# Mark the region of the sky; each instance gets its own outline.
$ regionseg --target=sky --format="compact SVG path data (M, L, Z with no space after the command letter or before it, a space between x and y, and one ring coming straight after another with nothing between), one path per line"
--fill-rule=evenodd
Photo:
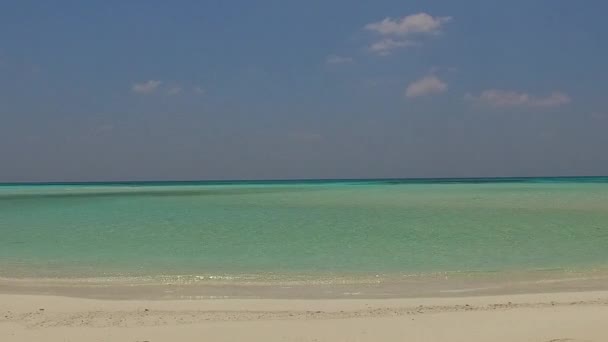
M608 47L607 2L598 0L576 1L555 0L471 1L316 0L302 1L17 1L0 1L0 182L247 179L461 177L608 175Z

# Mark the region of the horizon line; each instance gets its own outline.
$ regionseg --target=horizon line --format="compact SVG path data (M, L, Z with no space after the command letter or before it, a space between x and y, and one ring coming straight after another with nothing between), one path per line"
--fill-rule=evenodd
M0 182L0 186L9 185L72 185L95 184L115 184L160 183L238 183L255 182L259 183L268 182L287 182L310 181L323 181L327 182L350 181L387 181L410 180L429 181L464 180L493 180L524 179L534 179L543 178L547 179L580 178L604 178L608 176L604 175L587 175L583 176L575 175L564 175L560 176L492 176L462 177L397 177L343 178L287 178L265 179L206 179L168 180L134 180L80 181L32 181Z

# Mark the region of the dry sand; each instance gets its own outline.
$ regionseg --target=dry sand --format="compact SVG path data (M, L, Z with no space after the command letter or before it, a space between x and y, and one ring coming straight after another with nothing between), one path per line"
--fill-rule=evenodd
M592 292L512 295L442 298L299 300L293 299L145 300L102 300L39 295L26 295L10 294L0 295L0 342L41 341L50 342L81 341L147 341L151 342L170 341L279 341L292 342L319 341L343 342L384 341L509 342L519 341L541 342L608 341L608 291Z

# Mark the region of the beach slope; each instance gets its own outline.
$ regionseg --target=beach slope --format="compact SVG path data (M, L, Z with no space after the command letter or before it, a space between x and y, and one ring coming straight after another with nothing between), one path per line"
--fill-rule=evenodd
M283 341L288 342L321 341L398 341L505 342L522 341L539 342L608 341L608 292L596 292L511 295L476 297L328 300L222 299L214 300L103 300L39 295L0 295L0 340L20 342L31 341L59 342L70 341L147 341L151 342L172 341Z

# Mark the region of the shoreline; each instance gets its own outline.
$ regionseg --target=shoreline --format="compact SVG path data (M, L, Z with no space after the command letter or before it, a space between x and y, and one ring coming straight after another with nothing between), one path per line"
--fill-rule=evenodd
M530 272L485 272L467 273L449 272L419 275L388 276L384 275L352 277L338 276L329 276L319 277L303 276L284 278L276 275L272 278L257 276L244 277L232 276L180 276L126 277L52 278L14 278L0 277L0 294L27 295L49 295L95 299L129 299L152 300L199 299L231 298L235 299L358 299L417 298L440 298L545 293L593 291L608 291L608 273L605 268L592 270L546 270Z
M469 297L380 299L226 299L204 300L103 300L41 295L0 294L0 339L15 342L41 340L49 342L72 340L83 341L173 341L201 339L216 341L401 341L537 341L541 342L556 341L606 341L608 334L604 321L608 314L608 291L591 291L587 292L525 294Z

